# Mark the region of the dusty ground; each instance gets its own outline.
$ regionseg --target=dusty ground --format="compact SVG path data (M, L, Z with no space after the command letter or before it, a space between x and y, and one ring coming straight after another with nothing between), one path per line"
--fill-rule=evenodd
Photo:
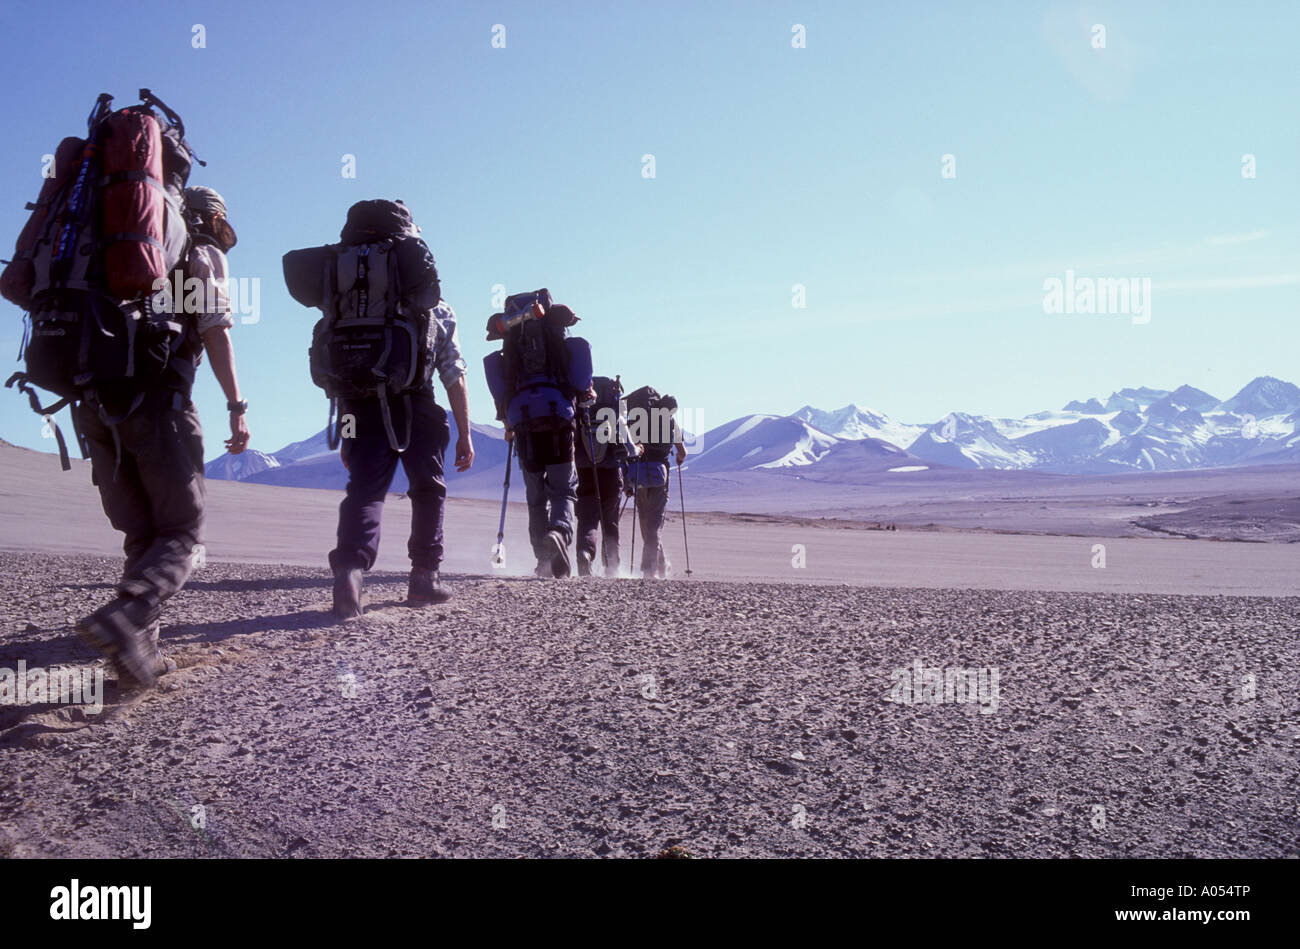
M824 516L845 520L894 522L905 527L933 526L971 531L1002 531L1110 537L1150 537L1173 529L1176 535L1232 541L1300 542L1300 465L1275 465L1238 468L1113 475L1060 475L1021 471L933 469L922 472L863 472L851 483L819 481L794 469L691 476L686 491L700 508L788 515Z
M0 708L0 854L70 856L540 856L649 855L674 844L700 856L1292 856L1300 854L1300 707L1294 677L1300 654L1295 628L1300 599L835 587L761 583L458 579L453 603L418 613L393 604L405 593L401 574L371 577L367 617L338 625L325 614L329 591L320 569L208 564L170 605L163 640L183 666L156 691L122 702L112 687L101 716L53 708ZM94 662L66 624L104 598L119 564L110 559L0 554L0 666ZM998 710L983 715L976 704L907 705L890 701L892 671L923 664L999 670Z

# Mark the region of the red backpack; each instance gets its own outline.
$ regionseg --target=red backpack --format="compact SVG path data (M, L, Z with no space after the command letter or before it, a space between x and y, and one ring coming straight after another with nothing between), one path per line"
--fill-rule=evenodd
M6 384L27 394L34 411L48 417L70 403L94 400L108 425L122 421L142 402L144 393L160 384L170 369L180 371L183 385L192 384L193 364L176 358L186 342L185 324L174 317L172 304L159 293L174 269L183 263L190 245L183 194L195 156L185 141L182 120L147 89L141 89L141 104L114 111L110 94L100 94L88 119L86 138L65 138L55 152L51 176L46 178L16 243L15 254L0 275L0 295L29 312L30 326L22 345L27 371L14 374ZM59 402L42 407L33 386L61 396ZM70 468L62 435L54 428L64 469ZM105 398L116 405L114 415L104 409Z

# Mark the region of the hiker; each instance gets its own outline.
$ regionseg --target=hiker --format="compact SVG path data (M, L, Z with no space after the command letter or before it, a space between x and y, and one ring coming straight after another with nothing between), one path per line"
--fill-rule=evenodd
M515 445L524 482L529 516L529 536L536 560L535 575L562 578L572 574L569 547L572 541L577 479L574 455L576 403L592 384L590 347L585 339L567 336L568 329L580 320L569 306L554 303L547 289L508 297L503 311L488 320L488 341L502 339L503 349L484 358L485 373L497 407L497 418L505 422L505 438Z
M227 400L231 435L224 443L232 455L244 452L250 438L229 333L233 320L227 294L227 253L237 244L223 198L209 187L186 187L193 159L180 118L147 90L140 90L142 104L113 111L111 94L101 94L88 120L86 138L65 138L11 263L0 277L0 293L30 312L31 332L23 351L26 369L10 378L47 417L69 404L74 428L110 523L123 534L125 561L115 598L74 624L78 636L111 658L121 690L148 686L176 667L157 646L163 605L183 587L200 555L205 493L202 428L190 392L204 351ZM63 396L55 405L40 407L32 385ZM64 469L70 468L62 435L54 428Z
M406 603L415 608L448 601L452 594L439 575L444 554L445 454L451 437L446 412L436 401L433 380L435 372L446 392L458 430L454 466L463 473L475 460L469 418L466 365L459 348L455 313L442 298L435 260L403 202L378 199L359 201L350 207L338 244L289 252L284 259L285 280L293 298L326 314L315 326L310 354L313 380L331 399L328 445L339 447L348 478L345 497L340 504L336 547L329 553L335 614L344 619L362 615L362 577L376 562L384 501L400 460L407 476L412 511L408 550L411 565Z
M76 424L86 444L104 509L114 527L124 533L125 568L118 587L119 598L80 622L80 626L92 639L110 641L143 626L150 639L144 651L154 678L177 668L158 648L161 605L182 588L190 573L201 538L205 496L203 434L191 393L195 369L206 351L213 372L227 400L230 434L224 445L231 454L241 454L251 440L246 418L248 403L240 393L230 332L234 324L226 291L227 271L226 255L238 240L228 220L224 198L210 187L191 187L184 191L192 246L183 268L185 280L198 279L204 288L201 309L187 313L186 300L173 301L177 314L185 317L190 338L177 357L185 363L170 370L163 382L147 393L138 408L115 426L106 421L127 407L108 398L80 403L74 408ZM133 674L129 664L124 671L140 685L152 685L148 675Z
M628 424L632 441L642 448L638 458L627 461L627 492L634 497L636 513L643 540L640 569L643 578L665 578L671 567L660 540L668 500L669 458L675 453L677 466L681 466L687 456L680 424L676 418L677 402L672 396L662 395L650 386L644 386L628 395L625 400Z
M622 387L618 379L595 375L592 385L579 407L579 424L575 452L578 482L576 507L577 529L577 559L579 576L591 576L596 558L598 533L602 535L601 564L603 576L617 576L620 568L619 532L619 504L623 492L622 469L628 458L638 456L641 449L632 442L621 404Z

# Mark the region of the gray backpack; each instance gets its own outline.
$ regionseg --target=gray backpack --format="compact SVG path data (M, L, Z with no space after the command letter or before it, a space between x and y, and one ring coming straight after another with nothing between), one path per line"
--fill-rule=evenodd
M411 430L410 396L429 382L434 365L432 311L439 301L440 290L433 256L410 222L409 214L399 202L375 201L353 205L342 243L289 252L283 259L287 287L298 302L321 309L324 315L315 325L309 358L312 380L330 397L329 445L335 449L340 439L334 420L338 400L378 399L390 446L399 453L409 447ZM390 396L403 395L407 404L405 437L399 440L392 425ZM376 219L374 226L359 226L357 222Z

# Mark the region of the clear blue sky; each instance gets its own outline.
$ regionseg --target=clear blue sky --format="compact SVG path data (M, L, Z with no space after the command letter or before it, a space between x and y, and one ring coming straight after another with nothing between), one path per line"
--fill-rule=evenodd
M125 106L147 85L184 115L192 144L209 165L191 179L224 192L241 241L230 257L233 275L262 278L261 321L233 331L255 446L270 452L323 427L326 401L308 378L305 352L315 315L292 302L283 287L279 259L287 249L336 240L347 206L361 197L401 197L411 206L436 256L471 367L473 419L493 416L480 370L493 284L515 291L546 285L580 314L600 371L673 392L711 426L748 412L863 403L905 421L931 421L951 410L1014 416L1130 385L1198 385L1223 398L1261 373L1300 382L1300 72L1294 64L1300 5L1291 1L1230 3L456 3L292 4L246 3L15 4L0 6L0 109L7 125L0 160L0 238L7 253L38 187L41 156L82 125L97 92L112 91ZM1116 316L1044 315L1042 281L1070 268L1090 277L1151 277L1155 288L1149 325ZM48 450L24 398L0 395L0 437ZM205 366L196 392L212 458L226 427L222 396ZM12 360L20 339L20 312L0 303L0 345ZM1241 155L1256 154L1258 178L1241 178ZM1106 49L1091 48L1091 24L1106 26ZM344 153L357 156L356 180L339 174ZM807 309L791 308L794 283L807 286ZM939 176L944 153L956 155L957 178ZM807 49L791 48L794 23L806 26ZM206 27L206 49L191 48L192 24ZM643 179L641 156L655 155L657 178ZM506 26L506 49L492 49L492 26Z

